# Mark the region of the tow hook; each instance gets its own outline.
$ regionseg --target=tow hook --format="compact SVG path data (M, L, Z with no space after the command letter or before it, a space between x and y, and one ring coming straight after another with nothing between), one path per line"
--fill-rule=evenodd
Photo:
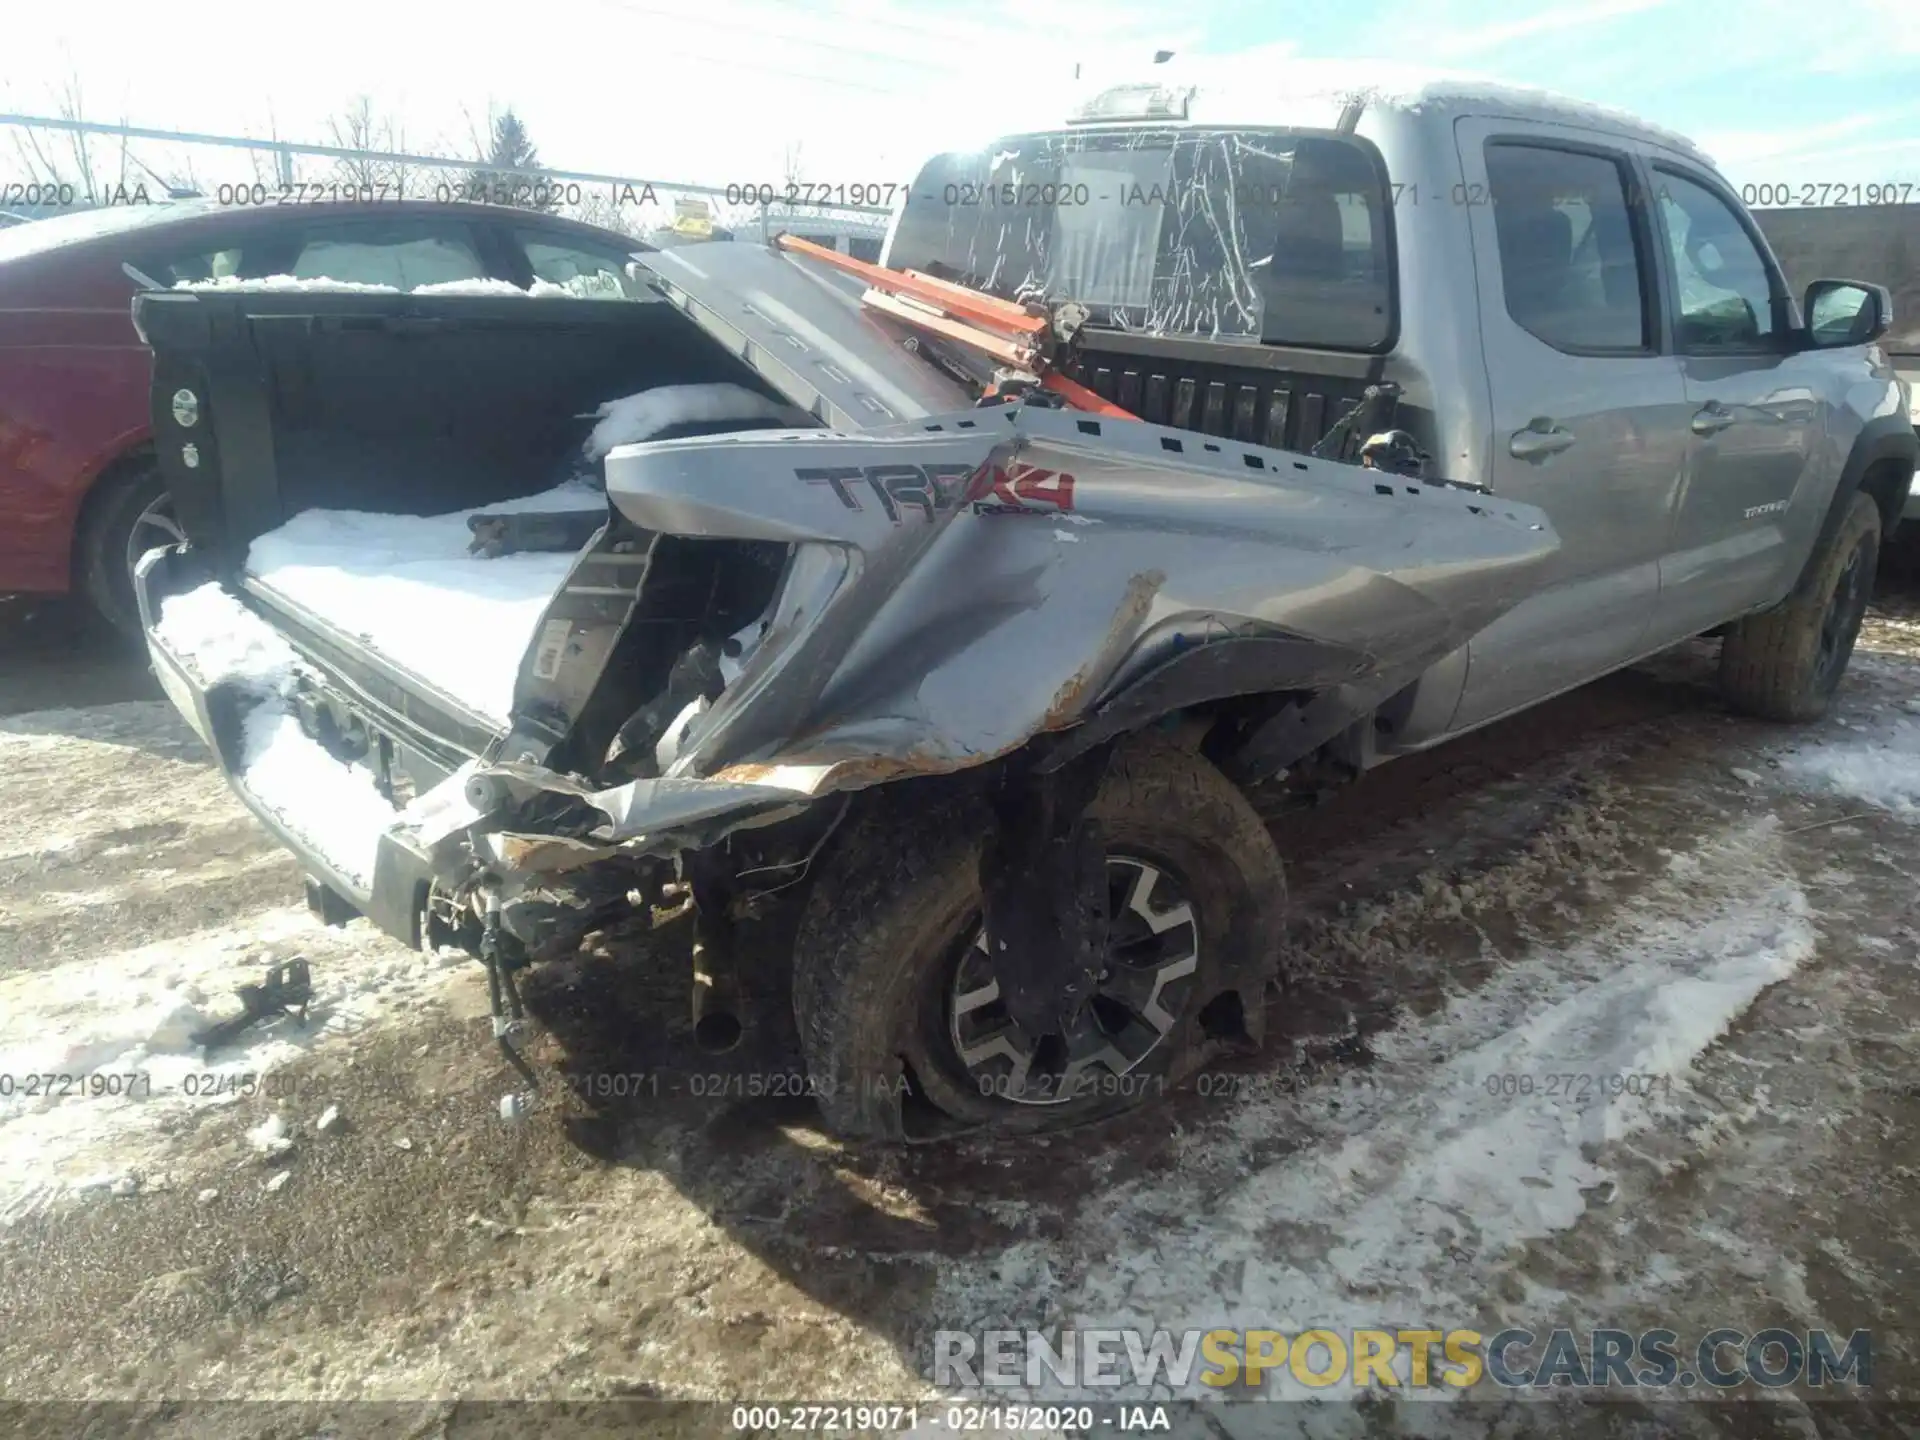
M500 896L497 889L487 890L480 945L480 957L488 975L492 1033L505 1057L526 1082L526 1090L505 1093L498 1104L502 1119L517 1120L527 1115L539 1086L535 1074L517 1046L526 1031L525 1013L513 973L526 965L526 956L502 924Z
M240 1014L195 1030L189 1037L190 1043L212 1050L228 1045L253 1024L277 1014L287 1014L304 1028L312 992L309 964L304 958L295 957L287 961L270 963L262 983L241 985L235 993L244 1007Z

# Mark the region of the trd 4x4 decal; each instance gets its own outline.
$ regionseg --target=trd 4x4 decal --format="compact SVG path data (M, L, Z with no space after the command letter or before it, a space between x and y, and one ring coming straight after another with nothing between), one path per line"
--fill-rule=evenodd
M1043 514L1068 512L1074 509L1075 478L1071 474L1015 463L1005 467L987 467L988 483L981 493L972 497L976 514Z
M828 486L847 509L863 510L862 492L869 492L891 523L901 524L903 511L918 511L930 524L937 513L969 504L977 514L1054 514L1074 510L1074 476L1023 464L974 467L956 464L894 464L866 466L799 467L795 476L807 484Z

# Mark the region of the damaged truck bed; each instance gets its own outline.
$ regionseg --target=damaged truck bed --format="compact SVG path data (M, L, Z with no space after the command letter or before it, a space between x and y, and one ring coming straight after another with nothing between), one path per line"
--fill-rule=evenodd
M717 243L648 256L665 300L623 304L341 295L154 295L135 308L156 357L155 428L191 546L149 554L136 582L155 669L250 806L301 858L327 914L363 913L409 943L466 942L489 964L506 1038L518 1031L514 971L644 907L692 908L688 963L699 1034L719 1048L737 1040L742 935L787 916L794 1006L823 1108L844 1129L900 1135L918 1110L946 1124L1049 1124L1131 1101L1214 1046L1254 1039L1277 940L1278 864L1239 790L1347 743L1364 751L1415 696L1420 675L1514 605L1558 543L1542 512L1473 490L1179 428L1021 402L985 405L822 265L770 249ZM593 532L525 634L423 634L428 650L509 645L517 672L507 713L471 703L247 568L247 552L302 509L441 513L499 543L485 506L545 489L595 403L654 383L735 385L810 416L807 426L731 429L725 418L609 454ZM497 444L501 396L512 387L511 445ZM545 365L544 392L530 398L511 383Z

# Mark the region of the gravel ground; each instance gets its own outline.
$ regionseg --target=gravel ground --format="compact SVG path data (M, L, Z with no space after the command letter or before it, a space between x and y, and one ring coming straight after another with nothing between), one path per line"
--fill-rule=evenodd
M1920 1399L1920 1359L1907 1317L1920 1308L1919 813L1859 798L1885 747L1920 731L1920 575L1886 581L1837 716L1806 732L1737 721L1713 700L1711 645L1695 645L1429 754L1388 765L1318 808L1275 818L1294 893L1292 982L1272 1002L1268 1051L1126 1121L1049 1141L865 1150L823 1137L805 1100L643 1094L584 1099L565 1077L688 1073L677 976L655 949L552 967L534 991L547 1100L519 1125L495 1113L509 1075L488 1043L479 967L412 955L358 924L330 932L305 918L295 867L255 827L140 670L60 610L9 617L0 733L0 1047L125 983L185 987L211 1008L269 952L305 955L328 990L308 1033L281 1022L261 1041L274 1093L106 1104L53 1163L36 1152L0 1241L0 1400L927 1398L933 1330L1150 1317L1146 1323L1580 1325L1873 1329L1878 1397ZM1616 1041L1653 1034L1678 1051L1628 1057L1672 1081L1659 1100L1591 1109L1501 1098L1476 1087L1484 1069L1619 1059ZM1525 1433L1546 1411L1477 1395L1448 1409L1374 1401L1312 1408L1313 1431ZM1692 1403L1659 1414L1661 1429L1702 1433L1877 1432L1836 1409ZM257 1414L144 1412L145 1434L258 1433ZM1627 1402L1553 1416L1566 1433L1634 1432L1656 1413ZM1490 1174L1471 1204L1427 1203L1474 1168L1443 1157L1484 1140ZM795 1061L778 1026L732 1071L783 1074ZM1678 993L1719 1017L1696 1033L1660 1008ZM443 1406L416 1433L483 1433ZM1195 1433L1257 1433L1231 1416ZM1510 1194L1500 1156L1525 1152Z

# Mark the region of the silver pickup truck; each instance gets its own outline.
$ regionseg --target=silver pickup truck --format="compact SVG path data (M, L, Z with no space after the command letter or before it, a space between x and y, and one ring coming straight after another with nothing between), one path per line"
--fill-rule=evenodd
M627 300L227 290L142 295L135 318L155 353L156 444L190 544L148 554L136 579L155 669L253 809L302 858L323 915L361 915L415 943L466 943L488 967L502 1046L518 1064L520 969L653 914L679 942L700 1039L717 1050L740 1042L746 992L789 1002L815 1094L836 1129L877 1137L1075 1123L1155 1094L1218 1048L1257 1042L1280 952L1283 875L1248 788L1326 784L1507 715L1690 637L1719 633L1728 703L1783 722L1820 717L1841 680L1870 591L1881 533L1897 522L1916 463L1905 395L1878 348L1891 303L1874 283L1820 280L1796 298L1734 192L1689 142L1621 115L1533 93L1434 87L1395 97L1349 90L1271 99L1151 84L1110 89L1059 126L929 162L892 221L884 264L955 298L994 296L1039 319L1058 385L943 340L957 325L779 246L701 244L643 256L650 294ZM584 442L591 482L565 474Z

